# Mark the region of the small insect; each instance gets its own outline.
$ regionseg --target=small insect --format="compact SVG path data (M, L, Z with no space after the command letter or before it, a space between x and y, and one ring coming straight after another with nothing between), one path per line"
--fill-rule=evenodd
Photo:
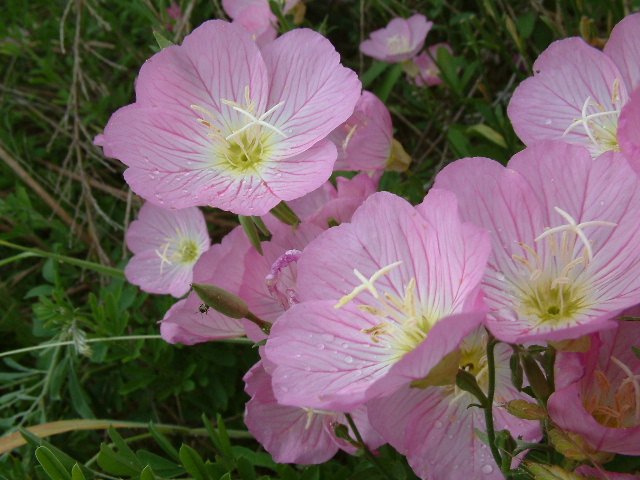
M207 313L210 308L210 306L204 303L201 303L199 307L199 312L202 314L207 314Z

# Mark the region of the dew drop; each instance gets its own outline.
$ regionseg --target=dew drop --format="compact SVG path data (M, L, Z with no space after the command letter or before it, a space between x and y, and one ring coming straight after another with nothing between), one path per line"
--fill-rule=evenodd
M311 370L309 366L306 366L305 368L304 366L304 370L307 372L309 372Z
M156 179L155 178L155 176L151 174L149 174L149 178L152 180Z
M443 423L439 420L435 422L434 425L435 428L439 428L438 429L443 427Z
M294 357L296 358L300 358L301 356L301 354L295 354Z
M353 357L349 356L346 356L344 359L345 363L349 364L353 363Z
M362 371L360 370L356 370L355 372L354 370L354 375L356 376L360 376L362 373Z
M486 464L481 467L482 474L483 473L486 475L490 474L493 472L493 468L491 465L487 464Z
M497 230L498 232L502 232L503 230L503 228L502 227L498 227Z
M600 206L604 206L605 202L604 204L604 201L600 201L599 204Z
M548 181L553 182L555 182L555 180L556 179L552 178Z
M319 342L316 346L317 349L320 350L324 350L325 346L324 344L320 343Z
M153 174L158 175L160 173L159 168L158 170L157 168L153 170Z
M281 386L280 388L282 392L286 393L289 390L288 387L284 386Z
M550 125L552 124L552 120L550 119L548 119L544 121L545 125Z
M347 349L348 348L348 344L347 343L343 343L342 346L343 349Z

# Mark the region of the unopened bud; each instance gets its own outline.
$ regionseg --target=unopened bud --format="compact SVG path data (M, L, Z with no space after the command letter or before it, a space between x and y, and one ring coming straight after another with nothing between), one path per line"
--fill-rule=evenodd
M220 313L231 318L238 319L245 318L249 312L247 304L238 296L222 288L209 284L192 283L191 286L196 293L205 304L211 307Z
M524 352L521 356L522 365L530 385L537 399L541 400L545 404L551 393L547 380L540 366L533 357Z
M348 427L345 425L336 421L331 423L331 427L333 428L334 434L337 438L347 441L350 444L358 448L362 447L358 442L351 437Z
M463 369L459 369L456 378L456 385L461 389L468 392L472 393L479 401L482 408L489 408L489 403L488 399L478 384L475 376L471 373Z
M532 463L527 463L526 466L529 472L534 475L534 480L581 480L581 477L558 466L554 465L548 465Z
M547 414L544 408L535 403L529 402L523 399L518 399L507 402L506 406L507 412L517 418L529 420L543 420L547 418Z
M576 433L564 431L555 428L548 431L548 437L550 442L556 450L570 460L583 461L590 461L602 464L607 462L613 459L614 455L613 453L597 451L591 444L580 435Z
M517 442L513 438L508 430L501 430L496 433L496 438L495 443L499 450L506 452L509 458L513 457L513 454L517 447Z

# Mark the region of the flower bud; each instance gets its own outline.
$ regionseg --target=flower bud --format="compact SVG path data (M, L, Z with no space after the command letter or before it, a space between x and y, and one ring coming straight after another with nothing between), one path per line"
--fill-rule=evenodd
M471 373L463 369L459 369L456 378L456 385L461 389L468 392L472 393L479 401L482 408L489 408L489 403L488 399L478 384L475 376Z
M211 307L220 313L234 319L238 319L245 318L249 312L246 302L236 295L215 285L192 283L191 286L196 293L205 304Z
M507 412L518 418L529 420L543 420L547 418L547 412L541 406L523 399L518 399L507 402L506 406Z

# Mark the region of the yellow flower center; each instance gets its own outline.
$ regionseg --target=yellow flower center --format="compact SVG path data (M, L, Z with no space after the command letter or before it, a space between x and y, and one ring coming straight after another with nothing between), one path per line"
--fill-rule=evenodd
M240 114L240 124L229 126L225 132L211 122L202 118L198 118L198 122L204 125L208 130L207 136L214 141L213 166L223 166L237 173L245 173L250 170L255 170L267 159L273 156L274 146L277 142L275 136L286 138L286 134L266 120L284 104L284 100L258 116L255 105L250 96L248 85L245 89L245 105L226 99L221 99L221 102ZM192 109L202 113L217 123L216 117L209 110L197 105L191 105Z

